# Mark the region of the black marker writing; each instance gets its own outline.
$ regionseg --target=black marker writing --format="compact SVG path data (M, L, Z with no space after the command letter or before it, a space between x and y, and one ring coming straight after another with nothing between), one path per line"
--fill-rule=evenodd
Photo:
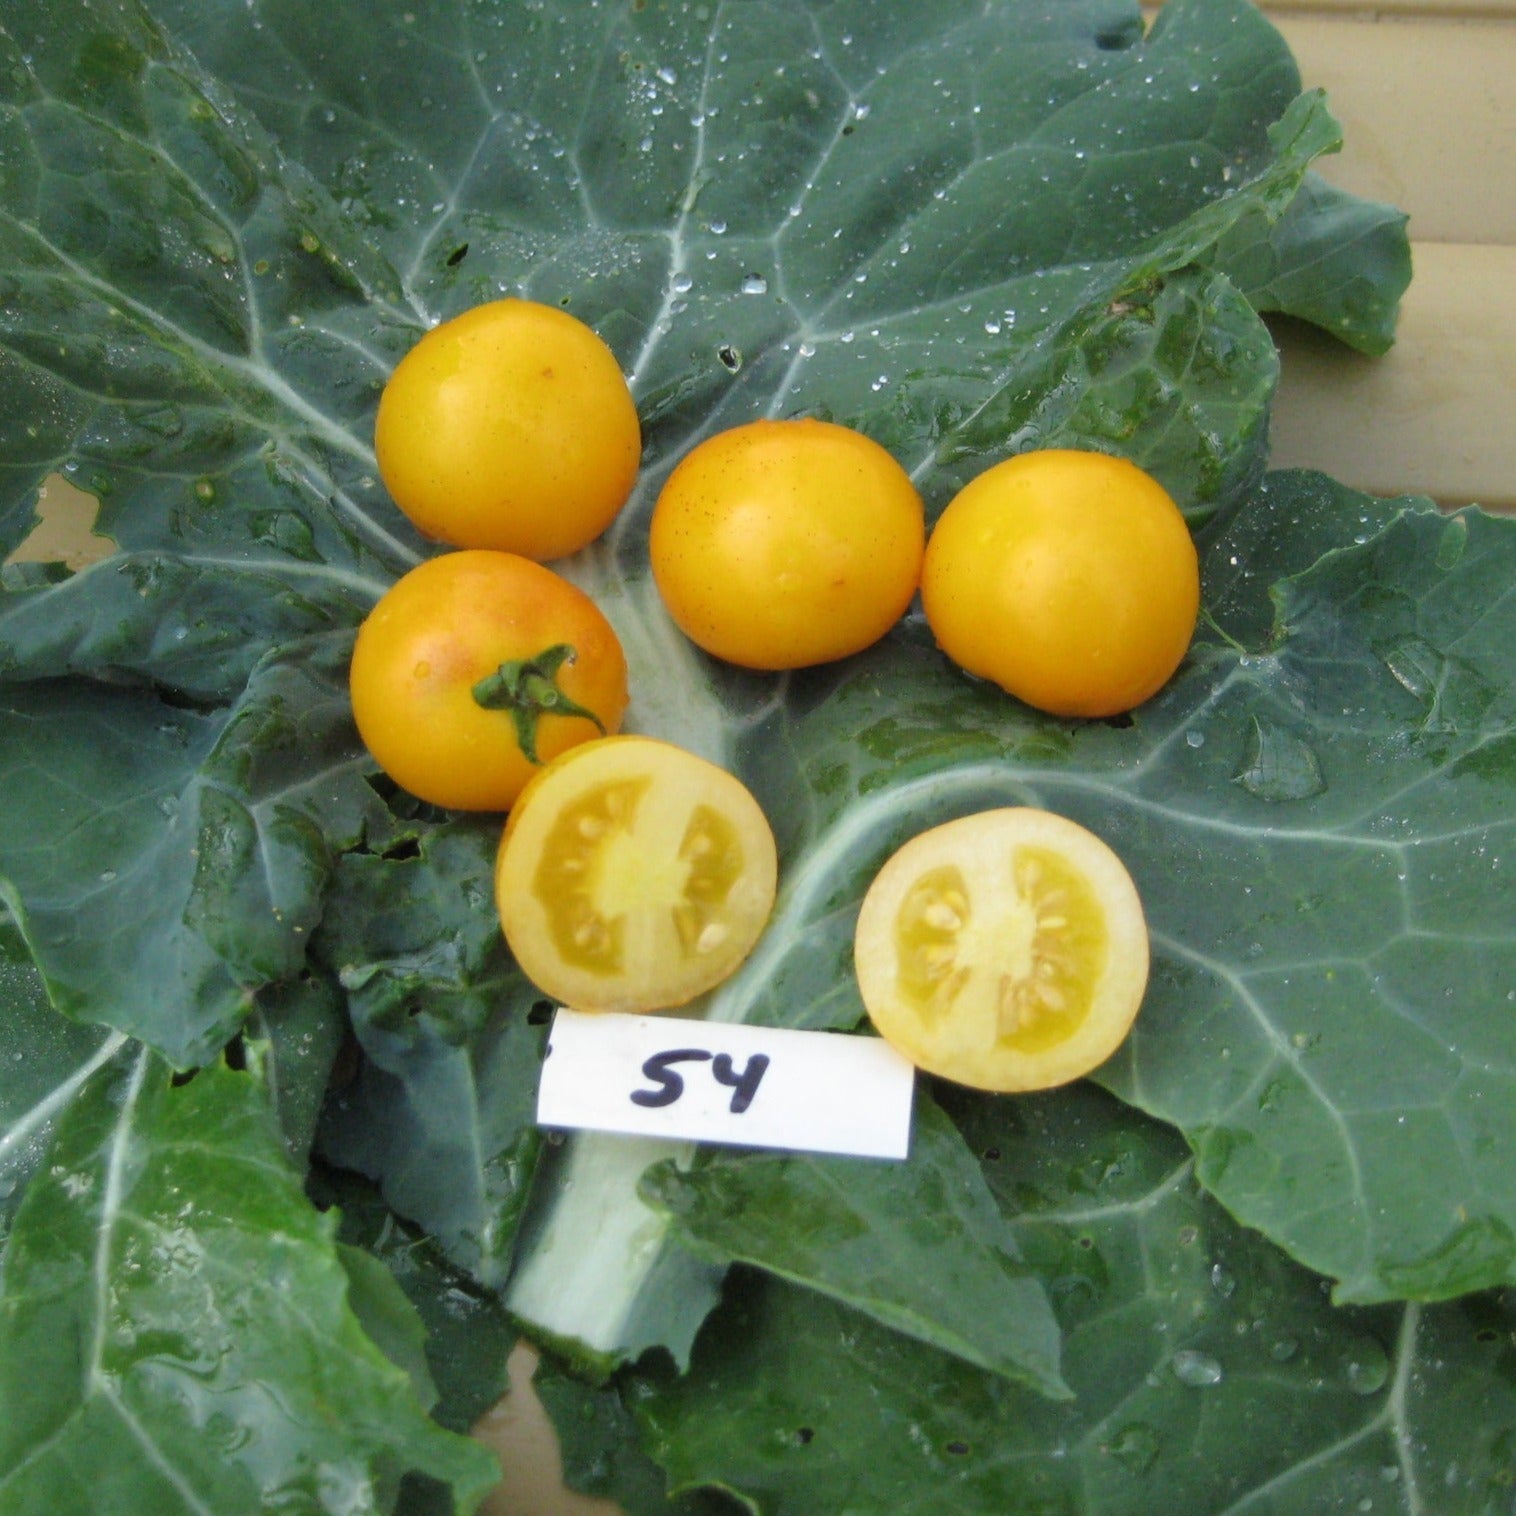
M726 1054L717 1055L713 1061L712 1072L717 1082L734 1090L729 1109L732 1114L741 1114L749 1108L756 1094L760 1082L770 1062L769 1055L760 1053L752 1056L740 1074L735 1073L732 1059Z
M657 1087L633 1090L629 1097L632 1102L647 1109L671 1105L681 1098L685 1089L685 1077L673 1071L673 1065L682 1062L712 1062L712 1074L716 1082L733 1091L729 1108L732 1114L740 1115L750 1107L771 1060L767 1054L754 1054L738 1073L730 1056L693 1048L664 1051L650 1057L641 1065L641 1073Z
M684 1079L678 1074L673 1072L670 1065L680 1062L709 1060L713 1056L710 1052L697 1049L679 1049L650 1056L642 1065L642 1074L660 1086L657 1090L635 1090L630 1097L632 1102L641 1106L653 1108L671 1105L680 1098L684 1090Z

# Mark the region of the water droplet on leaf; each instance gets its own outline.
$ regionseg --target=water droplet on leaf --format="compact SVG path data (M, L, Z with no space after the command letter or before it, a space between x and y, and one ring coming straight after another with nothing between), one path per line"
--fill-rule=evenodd
M1241 769L1235 776L1236 782L1259 799L1272 803L1302 800L1323 792L1327 786L1314 751L1303 739L1283 728L1255 717L1252 722L1250 745Z
M1348 1388L1357 1394L1366 1396L1378 1393L1388 1381L1390 1374L1390 1361L1382 1345L1375 1338L1364 1336L1354 1340L1343 1355L1341 1361L1342 1374Z
M1175 1377L1183 1384L1192 1388L1207 1388L1219 1384L1225 1375L1220 1361L1208 1353L1191 1349L1181 1349L1172 1355L1171 1364Z

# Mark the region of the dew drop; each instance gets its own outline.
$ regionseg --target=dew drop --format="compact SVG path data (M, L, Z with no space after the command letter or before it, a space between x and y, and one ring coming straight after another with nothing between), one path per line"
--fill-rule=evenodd
M1238 784L1259 799L1272 803L1304 800L1320 793L1327 788L1318 759L1309 745L1294 733L1254 717L1249 751L1235 779Z
M749 295L761 295L768 292L768 282L764 276L757 274L748 274L742 281L740 287L742 293Z
M1182 1349L1172 1355L1171 1364L1175 1377L1183 1384L1192 1388L1207 1388L1219 1384L1224 1376L1223 1366L1214 1356L1198 1350Z
M1341 1358L1341 1367L1344 1380L1351 1392L1365 1396L1377 1394L1387 1384L1390 1374L1390 1362L1384 1348L1376 1339L1365 1336L1354 1340Z

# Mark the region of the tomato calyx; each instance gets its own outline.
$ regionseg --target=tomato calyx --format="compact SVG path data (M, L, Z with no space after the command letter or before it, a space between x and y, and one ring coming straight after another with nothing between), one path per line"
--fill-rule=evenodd
M542 762L537 750L538 724L544 715L580 717L591 721L604 736L608 730L596 712L574 701L556 682L562 667L573 662L577 652L571 644L561 642L528 657L501 663L497 670L476 682L472 689L473 698L484 709L501 711L511 717L522 754L534 765Z

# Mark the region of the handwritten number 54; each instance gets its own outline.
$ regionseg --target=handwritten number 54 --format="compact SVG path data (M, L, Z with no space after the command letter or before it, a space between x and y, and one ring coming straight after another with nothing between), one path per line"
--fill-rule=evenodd
M641 1072L656 1088L634 1090L630 1096L632 1102L642 1107L654 1108L672 1105L684 1095L685 1081L682 1075L674 1071L674 1065L686 1062L710 1062L711 1074L717 1083L733 1091L729 1108L732 1114L743 1114L751 1105L770 1060L767 1054L753 1054L739 1073L730 1056L695 1048L669 1050L652 1056L643 1063Z

